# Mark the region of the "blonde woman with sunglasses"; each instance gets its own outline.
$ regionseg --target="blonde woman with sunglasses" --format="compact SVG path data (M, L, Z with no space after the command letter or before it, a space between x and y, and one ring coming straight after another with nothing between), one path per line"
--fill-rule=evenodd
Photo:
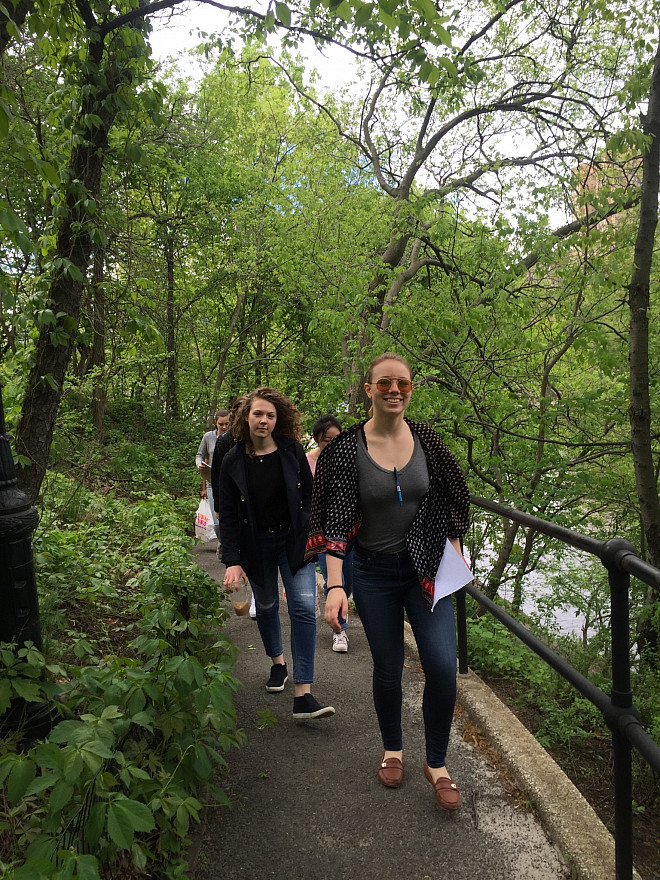
M405 358L388 352L372 360L366 375L365 392L372 402L371 418L344 431L319 456L314 481L311 527L307 553L326 552L328 591L324 619L336 633L347 613L347 597L342 585L342 560L353 548L353 595L371 650L373 662L373 697L384 748L377 769L379 781L388 788L397 788L403 783L402 694L401 680L404 660L404 611L412 627L425 677L423 704L426 750L423 772L433 788L436 803L445 810L455 810L462 804L458 787L447 771L446 756L456 696L456 638L452 597L442 598L433 606L434 580L447 540L461 553L460 539L468 527L469 495L465 479L454 457L435 430L404 417L413 392L412 372Z

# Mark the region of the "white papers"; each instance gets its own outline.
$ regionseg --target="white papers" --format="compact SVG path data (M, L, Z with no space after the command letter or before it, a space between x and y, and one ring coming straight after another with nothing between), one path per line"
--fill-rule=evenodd
M447 538L444 552L435 578L434 600L432 610L440 599L455 592L473 580L474 578L464 558L456 550Z

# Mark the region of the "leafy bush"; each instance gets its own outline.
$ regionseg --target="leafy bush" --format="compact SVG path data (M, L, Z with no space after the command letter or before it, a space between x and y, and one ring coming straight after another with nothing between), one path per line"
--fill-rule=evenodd
M566 746L589 739L596 727L602 727L602 717L599 711L558 674L495 619L485 615L468 622L468 641L471 666L479 673L504 679L517 685L517 699L520 705L532 709L538 720L533 733L546 749L559 745ZM555 635L538 633L541 640L549 644ZM577 657L569 657L569 662L578 668ZM568 644L576 641L567 638Z
M166 419L161 409L153 403L138 404L136 400L121 398L109 400L106 406L104 436L102 442L95 437L87 415L91 404L90 394L81 391L67 395L58 415L58 425L52 449L49 478L54 471L74 477L76 481L105 491L111 486L113 492L126 497L143 498L154 492L165 492L174 497L190 496L191 490L200 484L193 460L202 435L206 428L203 419L174 421Z
M532 731L541 744L549 750L560 749L565 757L593 736L604 737L609 743L609 734L600 711L516 638L500 623L488 615L468 620L468 640L470 664L478 673L513 683L517 705L525 710L526 720L532 715L535 720ZM606 650L609 638L608 630L596 629L589 638L578 638L573 635L558 635L554 629L547 631L541 624L525 621L538 637L562 656L575 668L606 693L611 692L610 650ZM631 680L634 702L640 713L642 723L649 734L656 742L660 742L660 671L646 663L636 663L631 670ZM636 798L651 802L657 793L657 783L646 761L633 751Z
M19 732L0 743L0 877L21 880L95 879L105 876L110 865L136 875L148 871L169 878L184 876L188 827L200 817L200 786L209 784L230 748L241 744L245 735L237 728L233 702L236 649L220 632L226 617L216 585L194 562L181 506L164 495L131 504L81 491L76 523L71 522L71 504L59 504L76 488L59 476L44 499L51 518L37 534L35 559L42 608L47 608L48 658L33 647L0 647L0 713L21 701L37 707L44 701L59 707L63 717L43 742L22 746ZM210 786L210 795L220 803L228 802L223 790ZM53 519L58 508L67 512L66 521Z
M535 656L500 623L487 615L468 620L468 642L470 657L470 665L477 671L487 671L503 677L522 681L528 679L531 665L536 666Z

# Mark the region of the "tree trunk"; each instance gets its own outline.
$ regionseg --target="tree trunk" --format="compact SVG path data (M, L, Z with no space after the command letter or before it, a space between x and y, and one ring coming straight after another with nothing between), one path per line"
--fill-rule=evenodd
M166 334L167 350L168 354L167 365L166 410L168 417L173 420L177 418L179 412L176 382L175 318L175 308L174 295L175 291L174 272L174 243L173 236L168 233L165 244L165 252L167 268L167 295L166 318L167 323Z
M255 387L262 387L263 375L262 371L263 365L264 342L263 333L259 331L256 338L255 365L255 370L254 374L255 378Z
M104 416L106 400L106 389L104 372L105 362L105 340L106 320L104 279L105 253L104 249L99 247L94 255L93 290L93 339L91 357L91 365L93 373L92 409L93 421L97 441L102 443L104 431Z
M535 540L536 532L530 528L527 531L522 558L518 566L515 577L514 582L512 604L512 610L516 615L521 609L524 601L523 586L523 580L527 572Z
M5 51L14 38L13 34L8 27L8 21L14 22L12 23L21 28L34 5L33 0L18 0L16 4L10 3L0 11L0 59ZM6 9L11 9L11 16L8 15Z
M146 384L146 378L142 364L138 362L137 366L138 378L133 388L132 392L135 403L136 426L138 430L140 439L144 439L147 435L147 430L144 409L144 403Z
M224 378L225 367L229 351L235 339L237 325L243 314L247 297L247 293L243 290L238 296L229 327L223 341L211 402L209 417L212 421L213 414L217 408L219 394Z
M381 262L385 268L377 272L369 285L369 295L373 305L371 314L376 324L380 326L383 319L383 310L391 280L389 271L397 268L403 259L410 235L393 235L381 256ZM365 323L360 323L353 337L357 340L357 350L351 361L351 375L359 375L358 379L353 381L347 391L348 407L348 415L353 418L364 418L369 412L371 403L364 389L365 376L360 373L360 366L367 352L367 348L370 344ZM381 333L385 332L386 328L381 328ZM398 208L395 213L398 217Z
M34 503L37 497L46 471L55 423L77 330L84 280L92 250L90 200L97 202L100 194L103 164L108 145L108 134L115 120L116 104L112 99L121 83L130 78L130 71L111 58L102 68L101 61L104 50L104 41L95 34L89 49L89 65L92 69L82 87L82 107L74 130L75 138L67 176L66 215L60 220L52 263L56 266L51 277L48 305L55 315L62 315L55 328L46 324L40 328L36 346L34 364L30 372L15 440L15 452L29 460L29 465L17 467L19 486ZM84 122L92 117L98 117L99 123L91 128ZM98 87L99 71L103 74L105 88Z
M660 165L660 43L654 63L647 113L643 120L644 131L651 139L643 164L639 225L635 247L633 270L629 287L630 329L630 408L631 442L638 499L650 564L660 568L660 502L654 465L651 436L651 413L649 388L648 323L648 311L650 303L650 283L654 243L658 217L658 196ZM658 651L659 634L650 617L641 623L638 630L640 651L646 648ZM653 606L660 601L660 594L649 587L648 600Z
M485 585L485 593L489 598L494 599L498 592L504 572L509 561L515 542L520 527L518 523L510 520L503 520L504 524L504 534L502 542L498 550L498 555L494 565L488 575L488 579Z

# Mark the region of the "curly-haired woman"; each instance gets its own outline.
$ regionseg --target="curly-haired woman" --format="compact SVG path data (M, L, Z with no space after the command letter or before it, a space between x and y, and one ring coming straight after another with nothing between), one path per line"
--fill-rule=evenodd
M266 691L282 692L289 677L283 651L279 612L278 570L282 577L291 624L291 647L294 681L293 718L310 719L334 715L334 707L321 705L312 695L316 633L316 580L314 563L304 561L311 511L312 475L300 441L301 433L300 413L290 399L274 389L262 386L246 396L231 415L230 429L237 442L223 457L220 474L220 526L223 550L222 560L226 567L224 586L236 590L241 579L249 580L256 600L257 622L264 648L272 663Z

